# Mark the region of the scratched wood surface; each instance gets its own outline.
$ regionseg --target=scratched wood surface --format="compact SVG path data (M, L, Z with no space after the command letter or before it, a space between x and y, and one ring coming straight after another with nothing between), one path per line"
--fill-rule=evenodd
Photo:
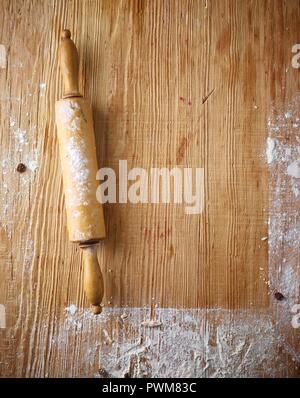
M267 136L267 120L270 107L284 107L299 89L299 72L290 66L292 45L299 40L300 2L295 0L287 1L146 1L39 1L3 0L1 4L0 54L1 192L0 265L0 302L6 308L6 329L0 329L0 375L13 377L90 376L105 374L107 367L112 375L147 376L168 375L182 369L166 355L168 344L160 346L161 337L152 329L144 339L138 326L144 319L146 308L152 319L158 311L174 311L159 313L167 325L171 318L197 339L196 329L203 336L206 324L224 326L228 332L243 323L250 326L245 334L252 349L257 331L250 330L258 323L262 334L271 331L269 365L255 366L264 347L258 345L252 365L244 369L239 362L233 364L231 375L252 375L254 371L261 377L299 375L297 351L299 336L280 311L290 311L286 304L278 309L273 297L275 287L269 284L270 261L274 270L282 262L283 252L273 262L268 253L268 222L271 179L264 155ZM117 169L119 160L128 160L128 167L202 167L205 174L204 212L199 215L186 215L182 204L109 204L105 206L108 238L98 250L105 282L105 310L102 318L92 319L84 309L88 305L83 295L81 253L77 246L68 242L61 173L54 120L54 103L62 95L62 84L57 65L57 46L61 29L66 27L71 30L80 54L81 91L92 100L99 166ZM227 370L211 371L192 357L184 362L189 372L176 375L223 376ZM162 368L140 356L146 351L158 364L161 356L167 361ZM15 168L21 162L27 166L26 172L19 174ZM154 349L144 343L151 339L158 340ZM133 347L136 352L133 359L126 354ZM245 359L249 351L235 353ZM193 319L184 326L185 314ZM169 324L164 333L169 336L172 328ZM123 360L112 363L112 355ZM281 348L287 340L289 350ZM294 211L296 204L289 204Z

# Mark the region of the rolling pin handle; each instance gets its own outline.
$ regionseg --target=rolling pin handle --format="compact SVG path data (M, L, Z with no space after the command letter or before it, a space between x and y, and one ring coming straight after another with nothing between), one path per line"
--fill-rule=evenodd
M103 298L104 290L104 286L103 279L100 267L97 256L97 244L87 245L79 245L83 251L84 277L84 288L86 296L90 303L93 314L98 314L102 312L101 302Z
M79 90L79 84L78 80L79 70L79 59L77 49L74 43L71 38L71 33L68 29L64 29L61 33L61 39L59 47L59 62L63 78L64 86L64 93L63 98L76 97L81 97Z
M71 38L71 34L70 30L66 29L63 29L61 33L61 39L69 39Z

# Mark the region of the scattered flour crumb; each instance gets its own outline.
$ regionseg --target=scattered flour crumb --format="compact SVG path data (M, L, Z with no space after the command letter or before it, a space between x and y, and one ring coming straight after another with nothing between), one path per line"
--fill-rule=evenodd
M141 323L142 326L151 328L158 327L162 326L162 322L153 320L146 320Z
M16 125L16 121L14 119L10 119L10 127L14 127Z
M28 168L33 172L35 172L38 168L38 162L35 160L30 160L28 163Z
M274 159L275 155L275 153L276 141L273 139L269 137L267 139L267 144L266 155L268 164L272 163Z
M292 186L292 190L296 198L297 197L298 197L300 193L300 192L298 188L298 187L293 184Z
M78 310L77 306L73 304L69 305L71 306L65 308L65 311L72 315L74 315Z
M126 313L124 313L120 316L123 321L128 318L128 314Z
M300 159L298 159L293 162L287 167L287 171L288 175L289 175L296 178L300 178Z

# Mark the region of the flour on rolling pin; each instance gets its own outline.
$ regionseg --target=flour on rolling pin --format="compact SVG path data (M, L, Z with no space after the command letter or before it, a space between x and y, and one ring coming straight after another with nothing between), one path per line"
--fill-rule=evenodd
M96 192L99 184L96 178L98 168L91 106L89 101L80 95L78 85L78 55L76 47L72 40L70 31L63 30L59 50L59 60L64 82L65 93L62 99L56 102L55 109L58 139L63 178L67 216L67 221L70 241L79 243L83 251L84 277L84 286L85 292L95 314L100 313L104 289L102 276L97 257L97 244L105 235L105 229L102 205L97 201Z
M71 241L78 242L93 240L99 240L105 237L105 231L103 213L102 207L98 202L96 198L96 192L98 185L96 178L97 166L96 152L93 125L92 111L89 102L81 97L65 99L56 102L56 117L61 161L62 165L66 205L68 221L69 237Z

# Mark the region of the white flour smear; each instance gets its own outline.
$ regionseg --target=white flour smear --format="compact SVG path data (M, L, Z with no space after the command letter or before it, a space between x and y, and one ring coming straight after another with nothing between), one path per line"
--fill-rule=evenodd
M295 303L299 300L299 276L298 253L300 242L300 195L300 95L299 93L287 107L281 110L273 110L268 120L268 128L269 134L267 145L266 154L270 168L269 203L269 274L270 282L273 288L280 289L281 293L285 296L291 305Z
M169 309L156 309L153 320L149 320L150 312L149 308L127 308L124 318L124 308L104 308L101 316L96 317L87 309L81 310L73 304L66 308L64 322L51 337L51 350L63 350L74 335L81 341L79 349L82 360L82 372L78 377L89 373L95 362L99 362L100 373L93 374L96 378L103 374L113 377L231 377L252 377L264 375L275 377L286 369L286 356L290 356L296 363L300 359L278 332L269 310L259 311L229 311L221 309L191 309L187 310ZM150 328L143 326L150 321L158 326ZM94 337L84 342L81 337L87 334ZM67 376L75 376L71 369L66 369ZM279 351L283 354L278 356Z

